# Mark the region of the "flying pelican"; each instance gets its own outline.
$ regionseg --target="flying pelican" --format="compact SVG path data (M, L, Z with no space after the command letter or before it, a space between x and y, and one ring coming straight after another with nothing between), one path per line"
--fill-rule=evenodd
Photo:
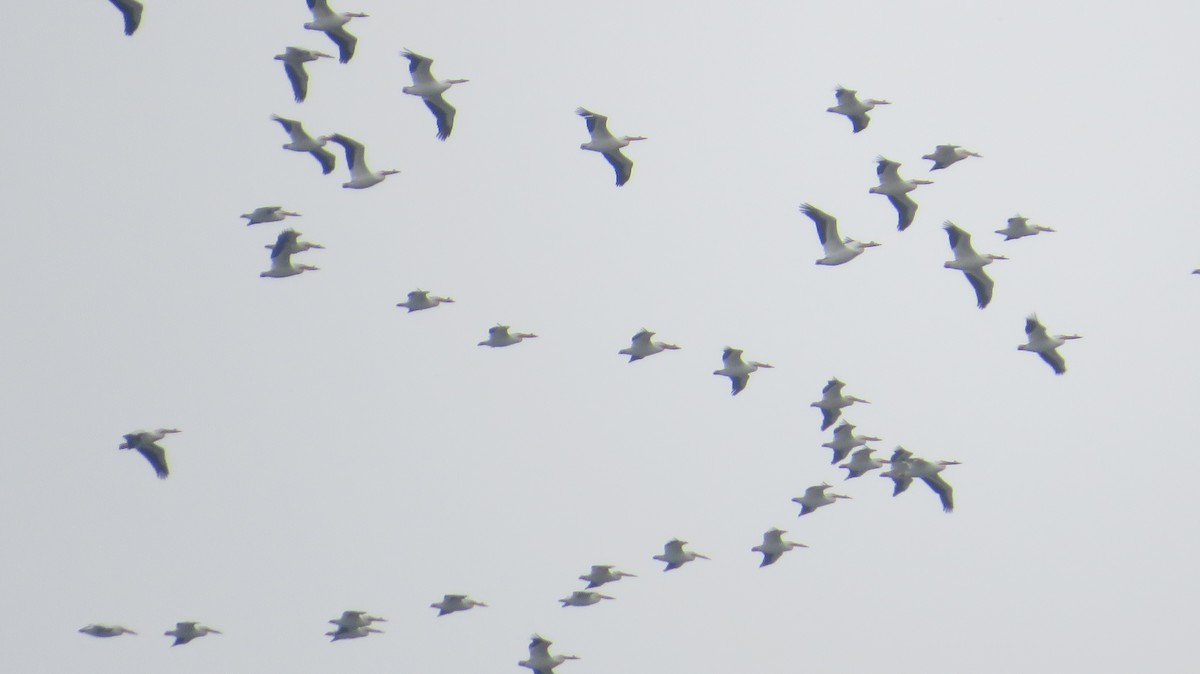
M290 136L291 141L281 147L287 150L310 153L321 165L323 174L329 174L334 170L336 163L336 156L324 147L331 138L326 136L321 136L315 139L308 135L299 121L283 118L277 115L272 115L271 119L278 122Z
M383 631L366 625L356 627L350 627L340 626L335 630L325 633L326 636L331 636L331 642L335 642L339 640L361 638L369 636L372 633L381 633Z
M328 139L342 145L345 151L347 163L351 173L351 180L343 184L343 188L356 189L365 189L383 181L387 176L401 173L397 170L385 170L371 173L365 162L365 147L360 143L341 134L335 134Z
M1066 366L1063 358L1056 350L1068 340L1080 339L1081 335L1058 335L1050 336L1043 325L1039 321L1036 315L1030 315L1026 320L1025 329L1028 339L1028 343L1017 346L1018 350L1035 352L1052 368L1057 376L1066 373Z
M882 157L877 157L877 173L879 180L879 185L869 189L869 193L885 195L897 211L898 215L898 230L903 231L912 224L918 206L907 194L920 185L932 184L932 181L915 179L911 180L905 180L901 178L898 172L900 164Z
M827 430L840 417L842 408L847 407L855 403L869 403L869 401L853 396L843 396L842 390L846 384L835 378L831 378L822 390L823 398L819 401L811 403L810 406L820 409L823 415L821 430Z
M722 354L723 367L713 372L714 375L726 376L730 378L732 386L732 395L736 395L746 387L750 374L761 368L773 368L772 365L755 361L745 362L742 357L743 350L726 347Z
M90 635L94 637L107 638L127 634L137 635L137 632L121 626L116 625L94 624L91 624L79 629L78 632Z
M607 599L611 600L613 597L596 592L583 590L585 591L575 591L568 597L559 600L564 608L570 606L589 606L598 603L602 600Z
M852 432L857 426L844 421L834 429L834 436L831 442L823 443L822 446L833 450L833 458L831 465L844 460L855 447L863 446L868 441L881 441L876 437L861 435L856 435Z
M832 493L826 494L826 491L832 486L826 483L820 485L812 486L806 489L805 494L800 497L795 497L791 499L794 502L801 504L802 509L798 516L805 515L821 507L835 503L837 499L848 499L852 497Z
M764 555L759 567L770 565L776 562L783 553L798 547L809 547L804 544L787 541L783 541L782 536L786 531L776 528L772 528L763 534L763 543L751 548L751 552L760 552Z
M550 655L548 648L553 643L536 634L531 637L529 648L529 659L517 662L519 666L526 667L533 670L535 674L551 674L554 668L568 660L577 660L581 658L571 655Z
M881 245L876 242L858 242L850 238L842 239L838 232L836 218L807 203L800 206L800 210L815 222L819 239L826 256L817 260L815 264L833 266L844 264L862 253L866 248Z
M683 550L683 546L688 542L676 538L668 542L664 545L664 553L661 555L653 555L653 559L664 562L668 565L663 570L668 571L679 568L683 565L696 559L703 559L708 560L709 558L701 554Z
M385 618L369 615L363 611L350 611L348 610L343 612L339 618L329 620L328 622L344 629L353 629L368 626L376 622L387 622Z
M143 4L137 0L110 0L111 3L119 9L123 16L124 20L124 34L131 37L139 27L143 10Z
M874 449L864 447L854 452L849 462L840 465L839 468L845 468L848 472L846 480L859 477L872 470L881 468L886 461L882 459L877 459L870 457Z
M607 583L619 581L622 577L636 577L636 575L620 571L614 571L612 565L593 565L589 573L578 578L588 582L587 588L589 589L601 586Z
M283 231L278 235L276 243L272 245L266 245L265 248L271 249L273 258L277 255L277 251L286 253L292 255L312 249L324 249L323 245L313 243L299 240L300 233L292 229L288 229Z
M893 497L903 493L911 484L913 477L911 466L912 453L902 447L897 446L888 462L890 466L889 470L881 472L880 477L893 479L894 484Z
M286 217L293 216L299 216L302 214L283 210L283 207L277 206L265 206L256 208L252 212L240 215L240 217L248 219L247 226L263 223L283 221Z
M290 248L295 242L299 234L293 230L286 230L279 235L276 244L272 247L271 256L271 268L260 273L260 277L273 278L284 278L300 274L306 271L314 271L320 268L310 265L293 263L291 259L292 255Z
M488 607L488 604L470 598L466 595L458 595L446 594L441 602L431 604L431 608L439 609L438 617L456 612L469 610L476 606L483 607Z
M488 338L484 341L478 343L479 346L486 346L495 348L509 346L518 343L527 338L536 338L537 334L525 333L509 333L509 326L499 324L489 329L488 334Z
M623 186L630 178L634 163L619 151L631 142L645 140L643 136L627 136L615 137L607 130L607 117L580 107L575 110L576 114L585 118L588 131L591 137L589 142L581 144L580 149L594 151L601 153L615 170L617 186Z
M920 458L913 457L908 460L908 468L911 478L917 478L925 482L940 499L944 512L948 513L952 512L954 507L953 496L953 488L939 475L948 465L959 465L958 461L930 461Z
M871 99L864 101L859 101L856 91L839 86L835 91L837 106L827 108L827 112L844 115L851 120L854 133L858 133L866 128L870 121L867 113L879 105L887 105L891 103L885 100Z
M922 159L930 160L935 163L930 169L930 171L942 169L946 168L955 163L969 157L981 157L981 155L972 151L963 148L959 146L946 144L947 145L937 145L933 152L922 156Z
M406 49L400 55L409 60L409 69L413 79L413 86L402 87L403 93L421 97L436 119L439 140L446 140L451 133L457 110L443 99L442 94L453 85L469 82L465 79L436 80L431 73L432 59L415 53Z
M945 262L944 267L962 271L975 291L978 308L983 309L991 302L994 283L982 268L996 260L1007 260L1007 257L989 254L981 255L974 250L971 244L971 235L949 221L944 223L955 260Z
M408 313L433 308L443 303L455 303L454 299L447 297L433 296L429 294L429 291L417 289L408 293L407 297L407 301L399 303L395 306L407 308Z
M304 63L321 59L333 57L323 52L288 46L284 54L275 55L273 59L283 61L286 73L292 88L296 102L302 102L306 99L309 77L305 68Z
M1039 225L1028 225L1028 218L1018 215L1008 219L1006 228L995 230L995 233L1005 235L1005 241L1036 235L1042 232L1056 232L1052 228Z
M180 430L172 428L160 428L152 431L135 431L123 436L125 441L119 445L119 449L124 450L134 449L149 461L159 479L166 479L169 473L164 449L156 443L168 434L179 433Z
M344 26L353 18L367 18L368 14L347 12L339 13L332 11L328 4L327 0L306 0L313 17L313 21L304 24L304 28L323 32L339 47L340 63L346 63L353 57L357 41L355 37L346 31Z
M209 634L223 634L218 630L199 625L197 622L178 622L175 629L164 632L165 636L174 636L175 640L171 646L176 646L185 644L197 638L205 636Z
M621 355L628 355L630 363L666 350L678 350L680 346L650 339L657 334L644 328L632 337L631 346L617 351Z

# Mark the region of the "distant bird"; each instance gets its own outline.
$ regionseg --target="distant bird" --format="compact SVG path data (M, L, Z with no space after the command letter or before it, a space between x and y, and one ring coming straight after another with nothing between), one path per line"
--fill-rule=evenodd
M308 135L304 130L301 122L272 115L271 119L279 123L290 136L291 141L281 147L286 150L310 153L318 161L321 166L323 174L329 174L334 170L336 163L336 156L324 147L331 138L327 136L321 136L315 139Z
M897 446L888 462L890 465L889 470L881 472L880 477L891 479L894 484L893 497L903 493L911 484L913 477L911 466L912 453L902 447Z
M366 18L368 14L347 12L339 13L332 11L328 4L327 0L306 0L313 17L313 21L304 24L304 28L323 32L339 47L340 63L347 63L354 55L357 40L354 36L347 32L344 26L353 18Z
M929 169L932 171L946 168L953 164L969 157L982 157L979 154L956 145L950 145L937 145L933 152L922 156L922 159L931 160L935 164Z
M285 230L280 236L271 252L271 268L260 273L260 277L273 278L284 278L300 274L306 271L313 271L320 269L312 265L292 263L292 255L288 241L294 241L299 234L292 230Z
M1036 235L1042 232L1055 232L1056 230L1049 227L1038 225L1028 225L1028 218L1018 215L1008 219L1006 228L995 230L995 233L1005 235L1005 241Z
M587 588L589 589L601 586L608 583L618 581L624 577L636 577L635 575L621 571L614 571L613 565L593 565L589 573L578 578L588 582Z
M294 100L299 103L306 100L309 77L304 65L306 62L315 61L321 58L332 58L332 56L319 51L288 46L285 53L274 56L275 60L283 61L286 74L289 80L294 96Z
M469 610L475 607L488 607L488 604L470 598L466 595L458 595L446 594L441 602L431 604L431 608L439 609L438 617L452 613Z
M351 180L343 184L343 188L356 189L365 189L381 182L389 175L399 174L400 170L385 170L374 172L370 171L365 162L365 147L360 143L341 134L335 134L328 139L343 146L351 175Z
M844 264L862 253L866 248L881 245L876 242L859 242L849 238L843 240L838 233L836 218L813 206L805 203L799 209L815 223L820 243L823 247L825 256L817 260L815 264L833 266Z
M143 4L137 0L110 0L111 3L119 9L123 16L124 20L124 32L126 36L132 36L139 27L143 10Z
M574 606L580 607L585 606L589 606L598 603L602 600L607 599L611 600L613 597L596 592L584 590L585 591L575 591L568 597L559 600L563 607Z
M137 635L137 632L121 626L116 625L94 624L91 624L79 629L78 632L90 635L94 637L106 638L128 634Z
M742 357L743 350L726 347L722 354L723 367L713 372L714 375L726 376L730 378L732 386L732 395L736 396L740 392L746 387L750 374L761 368L773 368L773 365L755 361L745 362Z
M628 355L630 363L661 352L665 350L678 350L680 346L650 339L657 334L644 328L632 337L631 346L617 351L621 355Z
M759 567L763 567L775 563L783 553L798 547L808 547L807 545L783 540L782 535L787 532L776 528L772 528L763 534L763 543L752 548L751 552L759 552L764 555Z
M971 235L948 220L944 223L955 260L945 262L943 267L962 271L974 290L977 298L977 305L981 310L990 303L993 292L994 282L982 268L996 260L1007 260L1008 257L990 254L980 255L971 246Z
M616 186L623 186L630 178L633 166L633 162L624 155L620 150L631 142L645 140L643 136L624 136L616 137L611 134L607 127L607 117L580 107L576 109L576 114L585 118L587 129L591 137L589 142L581 144L580 149L601 153L614 169L616 176Z
M869 405L869 401L853 396L845 396L841 393L846 383L834 378L829 380L822 390L822 399L809 405L820 409L823 415L821 430L827 430L840 417L842 409L856 403L865 403Z
M124 450L132 449L138 451L153 467L159 479L166 479L169 474L164 448L156 443L167 435L182 432L173 428L160 428L152 431L136 431L123 436L125 441L119 445L119 449Z
M447 297L443 297L430 295L429 291L417 289L408 293L406 302L397 303L397 307L405 307L409 313L433 308L443 303L455 303L454 299Z
M415 53L406 49L400 55L409 60L409 68L414 85L401 88L403 93L421 97L436 119L438 140L446 140L451 133L456 113L456 109L444 100L442 94L453 85L469 82L465 79L436 80L431 73L432 59Z
M331 619L328 622L342 628L351 629L368 626L376 622L388 622L384 618L370 615L363 611L348 610L343 612L339 618Z
M869 193L885 195L898 213L898 230L903 231L912 224L918 206L907 194L920 185L932 184L931 180L906 180L901 178L898 172L900 164L882 157L877 157L877 173L879 180L879 185L869 189Z
M578 660L578 656L570 655L551 655L548 648L553 642L534 634L529 645L529 659L517 662L519 666L525 667L533 670L534 674L551 674L554 668L569 660Z
M846 480L859 477L868 472L882 467L886 461L882 459L876 459L870 456L876 450L869 448L863 448L854 452L849 462L840 465L839 467L848 470Z
M860 101L857 96L857 91L844 88L839 86L835 91L837 106L827 108L827 112L844 115L850 119L854 133L858 133L867 128L870 120L867 113L879 105L889 105L890 101L875 99L868 99L864 101Z
M960 464L956 461L931 461L914 457L908 460L908 470L911 477L919 479L926 483L939 498L944 512L950 513L954 510L953 489L939 474L948 466Z
M852 497L825 492L832 486L826 483L820 485L812 486L806 489L805 494L800 497L795 497L791 500L801 505L802 509L799 516L808 514L819 508L835 503L837 499L848 499Z
M673 539L664 545L664 553L660 555L654 555L652 558L666 563L665 571L676 569L683 565L696 559L703 559L708 560L709 558L701 554L689 551L684 551L683 547L688 542L677 539Z
M197 622L178 622L175 629L164 632L165 636L174 636L175 640L171 646L176 646L185 644L197 638L205 636L209 634L223 634L218 630L199 625Z
M290 255L313 249L324 249L324 245L299 240L300 233L292 229L288 229L281 232L278 236L275 244L266 245L265 247L272 250L272 257L276 256L276 251L285 252Z
M833 458L830 465L843 461L855 447L863 446L868 441L881 441L876 437L861 435L854 435L853 430L857 427L852 424L844 422L834 429L834 436L831 442L823 443L822 446L833 450Z
M1065 359L1056 350L1068 340L1081 339L1080 335L1075 334L1067 335L1049 335L1044 327L1039 321L1036 315L1030 315L1025 321L1025 331L1028 338L1028 343L1017 346L1018 350L1037 353L1045 362L1051 366L1056 375L1063 375L1066 371Z
M500 347L504 347L519 343L525 339L539 337L535 334L529 333L509 333L509 326L499 324L489 329L487 339L478 343L479 346L486 346L495 348Z
M283 210L283 207L277 206L265 206L256 208L252 212L240 215L240 217L248 219L247 226L263 223L283 221L287 216L295 217L302 214Z
M383 631L366 625L356 627L352 627L340 626L335 630L325 633L326 636L331 636L331 643L340 640L362 638L368 636L373 633L381 633Z

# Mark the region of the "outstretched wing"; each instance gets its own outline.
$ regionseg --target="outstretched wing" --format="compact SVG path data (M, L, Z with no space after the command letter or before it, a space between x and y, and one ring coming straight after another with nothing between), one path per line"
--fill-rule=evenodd
M306 98L309 78L305 68L302 62L284 60L285 72L290 82L296 102L303 102Z
M154 469L159 479L167 479L169 472L165 455L165 450L160 446L155 443L148 443L146 444L140 444L135 447L140 454L145 457Z
M623 186L630 179L633 166L633 162L618 149L613 149L602 154L615 171L617 186Z
M1066 371L1065 360L1056 349L1048 351L1039 351L1038 354L1044 361L1052 367L1056 375L1063 375Z
M437 136L439 140L446 140L451 133L456 115L456 109L442 98L440 94L433 97L424 98L426 104L435 117L438 131Z
M977 304L978 308L983 309L990 303L992 297L994 282L986 273L982 268L963 272L973 288L977 298Z
M931 476L921 476L921 479L939 496L944 512L952 512L954 507L953 496L953 489L938 473Z
M897 211L898 215L898 220L897 229L902 232L911 225L914 219L918 207L908 194L902 194L898 195L888 195L889 201Z

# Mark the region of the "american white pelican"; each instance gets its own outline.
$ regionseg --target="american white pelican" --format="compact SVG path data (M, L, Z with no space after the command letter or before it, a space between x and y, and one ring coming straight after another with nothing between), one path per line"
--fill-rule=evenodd
M880 477L891 479L894 483L893 497L903 493L910 485L913 478L910 459L914 457L912 453L902 447L897 446L888 462L890 465L889 470L881 472Z
M573 655L551 655L548 650L552 642L534 634L529 645L529 658L518 662L519 666L525 667L533 670L535 674L551 674L554 668L569 660L577 660L581 658Z
M589 589L601 586L607 583L619 581L622 577L636 577L636 575L620 571L614 571L613 565L593 565L589 573L578 578L588 582L587 588Z
M266 245L265 248L272 249L272 257L276 256L277 252L286 252L290 255L306 251L312 249L324 249L324 245L299 240L300 233L292 229L288 229L281 232L278 236L275 244Z
M389 175L399 174L400 170L385 170L374 172L370 171L365 162L365 147L360 143L341 134L335 134L328 139L343 146L351 175L351 180L343 184L343 188L356 189L365 189L383 181Z
M248 219L247 226L263 223L283 221L287 217L294 217L302 215L294 212L285 211L281 206L265 206L256 208L252 212L240 215L240 217Z
M278 122L290 136L291 141L283 145L283 149L299 152L311 153L321 166L323 174L329 174L334 170L336 163L336 156L324 147L331 138L326 136L321 136L315 139L308 135L299 121L283 118L277 115L272 115L271 119Z
M436 80L431 73L432 59L415 53L406 49L400 55L409 60L409 68L414 85L401 88L403 93L421 97L436 119L439 140L446 140L451 133L456 113L456 109L444 100L442 94L453 85L469 82L465 79Z
M983 309L991 302L994 283L982 268L996 260L1007 260L1008 257L990 254L980 255L971 246L971 235L948 220L944 224L954 256L954 260L945 262L943 267L962 271L975 291L978 308Z
M849 118L852 123L853 133L858 133L866 128L870 121L867 113L879 105L889 105L890 101L875 99L859 100L856 91L839 86L835 91L838 105L826 109L829 112L843 115Z
M90 635L94 637L106 638L128 634L137 635L137 632L118 625L90 624L78 630L81 633Z
M922 156L922 159L931 160L934 164L929 171L943 169L957 162L970 157L982 157L979 154L956 145L950 145L937 145L933 152Z
M292 230L285 230L280 236L271 253L271 268L260 273L260 277L273 278L284 278L300 274L306 271L313 271L320 269L312 265L292 263L292 255L287 240L293 240L300 235Z
M799 516L808 514L819 508L835 503L837 499L848 499L852 497L831 493L825 493L832 486L826 483L807 488L804 495L800 497L795 497L790 500L803 506Z
M160 428L152 431L136 431L123 436L125 441L119 445L119 449L124 450L134 449L147 459L155 471L158 479L166 479L169 473L164 449L156 443L168 434L179 433L179 429L167 428Z
M628 355L630 363L666 350L678 350L680 346L650 339L657 334L644 328L632 337L631 346L618 351L618 355Z
M840 465L839 468L845 468L848 472L846 480L859 477L868 472L882 467L886 461L882 459L875 459L870 455L876 450L864 447L854 452L849 462Z
M1026 320L1025 329L1028 339L1028 343L1017 346L1018 350L1036 352L1045 362L1051 366L1057 376L1066 373L1065 359L1056 350L1068 340L1081 339L1080 335L1075 334L1067 335L1049 335L1044 327L1039 321L1036 315L1030 315Z
M353 18L366 18L368 14L348 12L338 13L331 10L326 0L306 0L313 17L313 21L304 24L304 28L323 32L339 47L340 63L347 63L354 55L357 39L346 31L344 26Z
M821 430L827 430L840 417L842 409L856 403L869 403L869 401L853 396L845 396L841 393L846 383L834 378L829 380L822 390L823 396L821 400L810 404L810 406L820 409L823 415Z
M470 598L466 595L458 595L446 594L441 602L431 604L431 608L439 609L438 617L452 613L469 610L477 606L482 607L488 607L488 604Z
M830 464L835 464L845 459L854 448L861 446L870 441L881 441L877 437L853 434L853 430L857 427L847 422L844 422L834 429L834 436L831 442L823 443L822 446L833 450L833 458Z
M568 597L559 600L564 608L570 606L575 606L579 607L592 605L606 599L610 600L615 598L598 592L583 590L585 591L575 591Z
M908 180L901 178L898 172L900 164L882 157L877 157L877 173L879 180L879 185L869 189L869 193L885 195L898 213L898 230L903 231L912 224L918 206L907 194L920 185L932 184L931 181L918 179Z
M164 632L164 635L176 637L172 645L175 646L185 644L197 638L205 636L209 634L223 634L218 630L199 625L197 622L178 622L175 629Z
M527 333L509 333L509 326L499 324L489 329L487 339L478 343L479 346L486 346L496 348L509 346L520 342L528 338L536 338L537 334Z
M759 552L764 555L759 567L763 567L775 563L783 553L798 547L808 548L807 545L783 540L782 535L787 532L776 528L772 528L763 534L763 543L751 548L751 552Z
M143 9L143 4L137 0L110 0L111 3L119 9L123 16L124 20L124 34L131 37L140 25Z
M332 56L319 51L288 46L283 54L275 55L273 59L283 61L286 74L291 85L296 103L306 100L309 77L303 63L319 60L321 58L332 58Z
M927 484L934 493L939 496L944 512L951 513L954 507L953 494L953 488L939 475L947 466L960 464L956 461L929 461L925 459L914 457L908 460L910 477L920 479Z
M576 114L585 118L588 131L592 139L588 142L581 144L580 149L600 152L615 170L617 186L623 186L630 178L634 163L619 151L631 142L645 140L643 136L627 136L615 137L607 130L607 117L580 107L576 109Z
M454 299L447 297L434 296L429 294L429 291L417 289L408 293L406 302L398 302L396 306L407 308L408 313L433 308L443 303L455 303Z
M1018 215L1008 219L1006 228L995 230L995 233L1005 235L1005 241L1036 235L1042 232L1056 232L1053 228L1037 225L1032 225L1028 224L1028 218Z
M351 629L361 627L368 626L376 622L387 622L385 618L369 615L363 611L352 611L348 610L343 612L339 618L331 619L328 622L342 628Z
M732 395L736 395L746 387L750 374L761 368L773 368L773 365L755 361L745 362L742 357L743 350L726 347L722 354L723 367L713 372L714 375L726 376L730 378L732 386Z
M842 239L838 232L836 218L809 204L803 204L799 209L815 223L819 239L826 256L817 260L815 264L833 266L844 264L862 253L866 248L881 245L876 242L858 242L850 238Z
M688 542L677 539L673 539L664 545L664 553L660 555L654 555L653 559L664 562L668 565L663 570L668 571L679 568L683 565L696 559L703 559L708 560L709 558L701 554L689 551L684 551L683 547Z
M350 627L340 626L335 630L325 633L326 636L331 636L331 643L340 640L362 638L368 636L373 633L384 633L380 630L366 625L355 627Z

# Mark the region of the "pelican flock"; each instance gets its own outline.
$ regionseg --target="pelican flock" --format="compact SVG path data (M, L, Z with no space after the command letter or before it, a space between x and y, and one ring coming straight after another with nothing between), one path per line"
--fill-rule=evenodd
M406 49L400 54L409 61L409 69L414 85L402 87L402 93L421 97L434 116L437 124L437 136L439 140L446 140L451 134L456 113L456 109L444 100L442 94L453 85L469 82L465 79L438 80L431 75L432 59L415 53Z
M585 118L586 124L591 140L580 145L581 149L601 153L616 172L616 186L622 186L627 183L631 176L633 166L633 162L621 152L621 148L628 146L631 142L645 140L644 136L613 136L609 131L607 125L607 117L580 107L576 109L576 114Z

